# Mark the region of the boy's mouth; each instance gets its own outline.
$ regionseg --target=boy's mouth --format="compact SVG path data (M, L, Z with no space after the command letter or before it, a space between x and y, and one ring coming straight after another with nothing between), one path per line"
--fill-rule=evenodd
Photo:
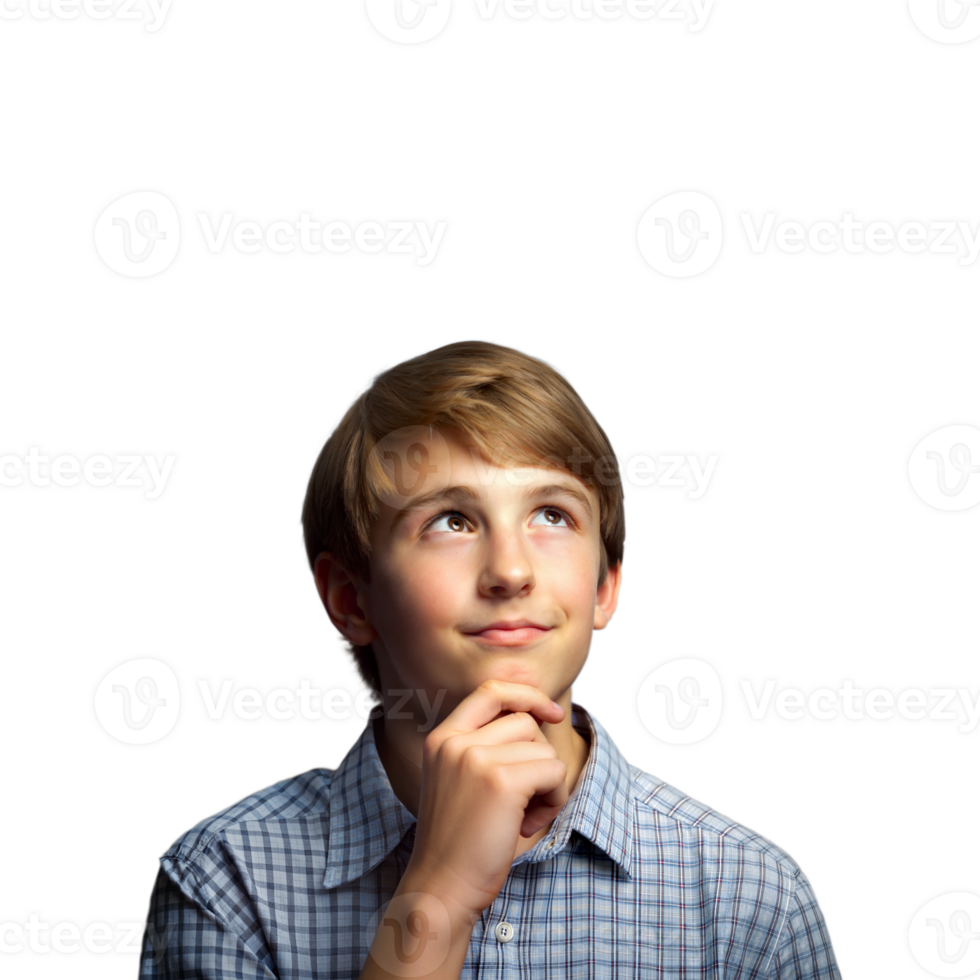
M489 624L477 630L469 630L463 631L466 635L492 645L503 646L520 646L534 641L545 635L552 628L525 620L508 622L500 621Z

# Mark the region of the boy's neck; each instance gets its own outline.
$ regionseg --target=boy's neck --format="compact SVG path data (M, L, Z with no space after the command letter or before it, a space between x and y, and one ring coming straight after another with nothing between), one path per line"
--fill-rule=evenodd
M416 819L419 811L423 749L427 732L417 732L417 725L412 719L406 722L383 717L373 720L375 742L378 754L395 794ZM565 718L556 725L543 724L542 730L548 740L554 747L567 769L566 783L570 796L578 785L590 753L590 742L581 736L571 725L571 697L567 694L557 701L565 708ZM517 855L532 847L539 839L547 835L551 828L550 824L539 830L532 838L519 838Z

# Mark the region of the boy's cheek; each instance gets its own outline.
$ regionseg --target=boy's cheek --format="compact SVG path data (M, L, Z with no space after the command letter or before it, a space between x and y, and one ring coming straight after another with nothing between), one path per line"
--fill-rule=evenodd
M417 632L454 625L457 602L461 587L461 576L458 568L448 568L440 564L418 561L404 575L398 570L389 569L379 576L374 594L375 625L383 635L386 630L402 630L407 628Z

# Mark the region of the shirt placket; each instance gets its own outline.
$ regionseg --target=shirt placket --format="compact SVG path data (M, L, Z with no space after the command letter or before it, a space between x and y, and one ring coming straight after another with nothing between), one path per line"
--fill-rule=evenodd
M530 937L522 934L523 925L527 920L523 913L525 890L526 866L513 870L495 901L482 913L480 925L482 932L478 946L480 953L480 967L477 976L516 980L520 975L520 964L524 958L522 953Z

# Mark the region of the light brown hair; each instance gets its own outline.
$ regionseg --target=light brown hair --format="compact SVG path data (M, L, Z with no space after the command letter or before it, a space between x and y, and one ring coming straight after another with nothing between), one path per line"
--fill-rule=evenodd
M305 547L311 570L319 553L328 552L345 568L369 581L370 536L372 524L379 514L379 494L390 487L390 478L379 461L378 447L391 434L412 426L455 427L471 437L487 458L499 459L502 445L513 462L568 470L597 492L600 504L601 566L599 584L604 581L608 568L622 561L625 530L622 486L617 461L605 433L570 384L548 364L510 348L482 341L465 341L447 345L403 362L378 375L369 389L356 400L323 446L310 477L302 512ZM363 680L380 696L381 682L372 646L348 645Z

